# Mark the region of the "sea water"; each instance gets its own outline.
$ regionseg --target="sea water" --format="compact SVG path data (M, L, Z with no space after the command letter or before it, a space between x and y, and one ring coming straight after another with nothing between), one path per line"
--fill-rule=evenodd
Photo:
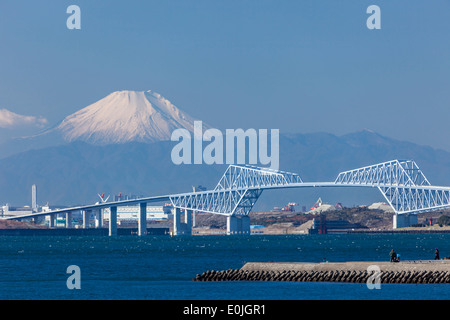
M435 248L439 248L441 257L450 256L450 234L382 234L374 235L355 234L351 235L261 235L239 236L120 236L114 237L90 236L44 236L40 237L26 236L0 236L0 299L143 299L182 300L212 299L216 300L265 299L285 300L300 299L360 299L364 300L383 299L450 299L450 284L382 284L380 289L369 289L366 284L315 282L222 281L218 282L196 282L191 279L207 270L222 270L242 267L245 262L331 262L354 261L388 261L391 248L400 254L402 260L433 259ZM66 282L72 273L67 273L67 268L72 265L79 266L79 289L69 289Z

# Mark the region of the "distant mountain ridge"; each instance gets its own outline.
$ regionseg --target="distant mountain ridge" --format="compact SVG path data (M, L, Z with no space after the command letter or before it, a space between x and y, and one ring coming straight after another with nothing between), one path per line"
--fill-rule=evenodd
M171 141L161 141L150 143L137 142L103 145L96 145L79 141L36 150L31 150L0 159L0 204L6 203L22 205L31 203L31 184L38 184L38 203L44 203L72 205L98 202L97 193L115 194L158 195L191 191L193 186L203 185L212 190L228 165L176 165L172 163L170 153L176 143ZM450 185L450 153L445 151L389 138L367 130L339 136L328 133L296 134L280 134L280 170L298 173L304 181L333 181L339 172L394 159L414 159L433 185ZM293 201L311 207L320 195L325 203L341 202L348 206L384 201L376 188L312 188L310 189L297 189L264 191L255 209L270 209L275 205L280 206Z

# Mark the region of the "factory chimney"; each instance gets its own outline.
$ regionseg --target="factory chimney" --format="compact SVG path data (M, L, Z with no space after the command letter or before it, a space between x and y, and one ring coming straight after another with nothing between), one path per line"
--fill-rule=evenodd
M33 212L37 212L38 211L37 204L37 189L36 184L33 184L32 187L32 208Z

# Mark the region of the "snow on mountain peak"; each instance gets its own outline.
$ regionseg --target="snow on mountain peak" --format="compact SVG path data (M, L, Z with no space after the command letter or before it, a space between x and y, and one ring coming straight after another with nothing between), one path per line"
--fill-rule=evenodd
M192 132L194 120L192 117L180 110L169 101L159 94L150 90L146 91L124 91L115 91L102 99L84 108L65 118L57 128L62 134L65 140L69 141L80 140L95 144L125 143L130 141L147 142L170 140L172 131L178 128L184 128Z

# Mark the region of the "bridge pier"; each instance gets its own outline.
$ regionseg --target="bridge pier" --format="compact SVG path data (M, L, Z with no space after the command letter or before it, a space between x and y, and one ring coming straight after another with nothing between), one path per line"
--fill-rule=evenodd
M146 235L147 231L147 203L140 203L139 209L138 226L138 234L139 236Z
M185 223L181 222L181 209L179 208L173 208L172 210L174 223L173 228L173 235L191 235L192 233L192 210L189 210L185 209Z
M89 227L90 223L90 216L92 211L90 210L83 210L82 213L83 221L83 225L82 225L84 229L90 228Z
M66 228L71 228L73 227L72 220L72 212L68 212L64 215L66 215Z
M56 224L56 214L52 214L50 215L49 216L49 226L50 228L54 228Z
M110 208L109 227L109 236L116 236L117 234L117 206L111 206Z
M393 229L408 227L410 226L418 223L417 214L394 214L393 219Z
M103 224L103 212L101 208L97 210L95 216L95 227L98 228L102 228Z
M186 209L185 212L185 234L190 235L192 235L192 220L193 210L190 210Z
M179 208L174 208L172 209L173 219L173 235L178 235L180 231L181 225L180 219L181 217L181 209Z
M240 216L232 215L227 217L227 235L249 235L250 233L250 220L249 216Z

